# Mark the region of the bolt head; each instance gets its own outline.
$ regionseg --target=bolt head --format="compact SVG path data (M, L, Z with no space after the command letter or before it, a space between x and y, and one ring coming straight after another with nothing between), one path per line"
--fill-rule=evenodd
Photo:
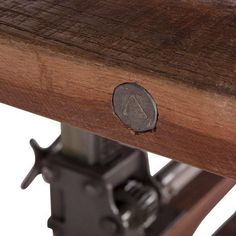
M135 132L143 132L155 130L158 118L158 113L157 106L154 100L147 90L135 83L124 83L115 88L113 95L113 109L115 113L118 117L124 124L126 126L131 129Z
M98 196L102 193L102 187L99 182L92 182L85 184L85 187L84 187L87 194L91 196L97 197Z
M102 228L104 231L105 232L109 235L116 235L119 231L119 226L115 219L111 218L106 218L102 220L101 224Z
M45 182L50 184L55 181L56 177L54 172L50 169L47 167L43 167L42 170L42 176Z

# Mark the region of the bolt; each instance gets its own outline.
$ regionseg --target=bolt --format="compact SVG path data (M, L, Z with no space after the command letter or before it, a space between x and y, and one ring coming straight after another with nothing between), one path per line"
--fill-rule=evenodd
M119 226L117 222L112 218L106 218L102 220L101 225L103 230L109 235L113 235L117 234L119 230Z
M42 176L45 182L49 183L49 184L55 181L55 175L53 171L47 167L43 167L42 170Z
M100 183L95 182L97 183L93 182L95 183L87 183L85 186L85 191L91 196L97 196L101 194L102 192L102 187L98 184Z
M118 117L127 127L131 129L135 132L144 132L154 130L156 126L158 118L158 113L157 106L154 100L150 94L142 87L135 83L125 83L116 87L113 94L113 109L115 113Z

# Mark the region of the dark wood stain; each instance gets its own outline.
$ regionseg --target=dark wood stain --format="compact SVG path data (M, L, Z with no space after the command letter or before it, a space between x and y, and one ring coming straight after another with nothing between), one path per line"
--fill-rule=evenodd
M203 172L199 175L189 184L170 202L170 206L175 209L183 212L180 216L166 231L163 235L168 236L176 236L181 235L186 236L193 235L199 225L202 221L207 215L214 207L227 193L234 185L236 181L229 179L225 179L215 175Z
M236 8L234 1L200 1L192 0L188 1L154 0L147 1L135 0L90 0L86 1L76 0L34 0L8 0L0 2L0 102L1 102L83 128L101 135L196 166L221 175L236 178ZM160 116L156 131L134 136L114 115L111 101L114 88L125 82L135 82L145 88L157 102Z
M7 32L17 29L19 34L29 33L34 36L68 45L79 53L79 49L90 53L99 58L105 63L136 69L179 82L183 82L189 85L226 94L236 96L236 82L235 77L236 55L236 6L234 1L174 1L152 0L148 1L138 0L122 0L116 1L106 0L72 1L38 0L34 1L8 0L0 3L0 24L8 26Z
M217 230L213 236L235 236L236 234L236 213L234 213L230 218L230 219L225 222L219 230Z

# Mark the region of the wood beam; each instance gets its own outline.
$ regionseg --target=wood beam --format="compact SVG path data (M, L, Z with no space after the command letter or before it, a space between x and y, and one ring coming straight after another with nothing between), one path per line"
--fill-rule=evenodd
M167 236L176 236L180 235L185 236L193 235L199 225L202 221L213 208L227 193L235 184L235 180L230 179L226 179L209 173L203 172L192 181L169 203L168 207L172 209L172 212L178 212L177 216L169 221L166 219L169 224L165 228L167 229L162 232L162 235Z
M37 0L33 1L23 0L6 0L0 2L0 102L4 103L94 132L103 136L116 140L196 166L221 175L236 178L236 23L236 4L229 0L220 1L213 0L207 1L193 0L189 1L155 0L146 1L140 0L91 0L87 1L77 0ZM159 120L155 131L136 135L123 125L114 114L112 107L112 94L116 86L125 82L135 82L142 86L150 93L157 103L159 112Z
M236 213L232 215L229 219L229 220L226 221L214 234L214 236L235 236L236 234Z

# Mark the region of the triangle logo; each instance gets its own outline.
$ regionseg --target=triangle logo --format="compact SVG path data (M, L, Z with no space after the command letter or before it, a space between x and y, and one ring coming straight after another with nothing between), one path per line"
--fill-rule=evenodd
M123 115L128 117L132 120L133 119L137 119L146 120L148 117L135 95L131 95L127 100L125 106L124 105Z

